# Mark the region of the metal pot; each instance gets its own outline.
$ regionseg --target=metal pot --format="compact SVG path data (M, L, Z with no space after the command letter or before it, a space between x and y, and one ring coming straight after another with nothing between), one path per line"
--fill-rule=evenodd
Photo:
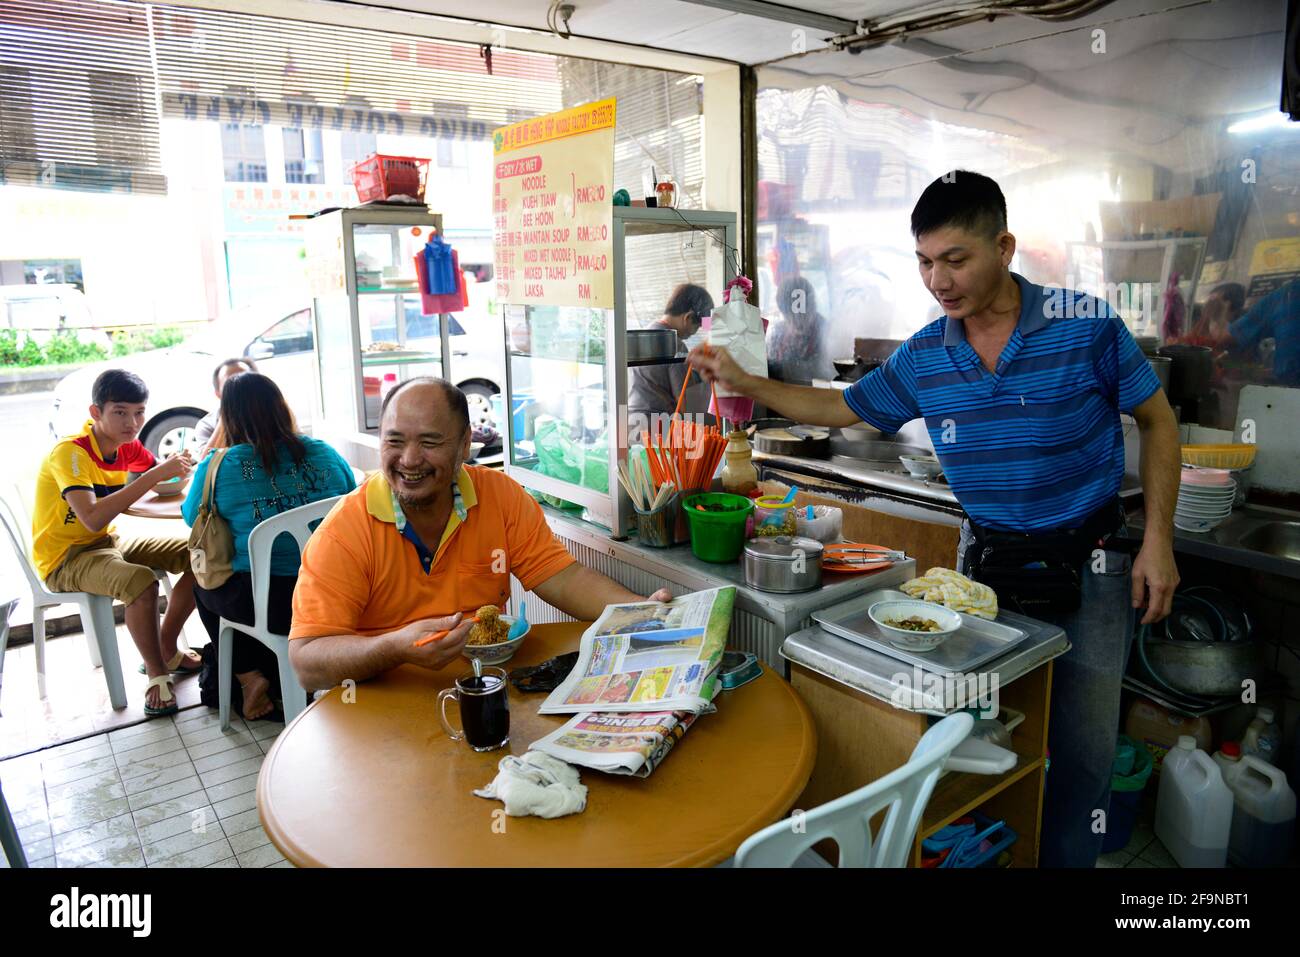
M1170 379L1173 360L1166 356L1148 355L1147 360L1151 368L1156 374L1164 391L1168 396L1170 389Z
M1259 675L1257 645L1248 641L1180 641L1146 638L1145 653L1151 669L1168 684L1187 694L1213 697L1240 694L1243 679Z
M819 588L822 583L822 567L823 545L814 539L795 536L779 536L771 538L756 539L746 543L743 555L745 578L748 585L758 590L775 593L801 593Z
M828 429L815 427L790 425L782 428L767 428L756 431L753 437L753 448L760 453L824 459L830 456L830 435Z
M854 459L859 463L871 463L888 471L902 471L899 456L904 455L926 456L931 454L929 450L916 446L877 439L863 439L847 438L842 435L830 439L830 450L833 455Z
M837 373L837 378L841 381L855 382L883 363L883 360L876 358L853 357L849 358L832 359L832 364Z
M675 358L678 348L677 332L671 329L653 328L638 330L629 330L626 334L627 362L662 360Z

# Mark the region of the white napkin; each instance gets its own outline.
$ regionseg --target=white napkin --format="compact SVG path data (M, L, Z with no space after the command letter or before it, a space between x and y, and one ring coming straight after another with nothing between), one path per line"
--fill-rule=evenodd
M499 763L497 776L486 787L473 792L476 796L503 801L508 816L538 816L544 818L553 818L584 811L588 787L579 783L579 774L575 767L542 752L530 751L521 758L513 755L504 756Z

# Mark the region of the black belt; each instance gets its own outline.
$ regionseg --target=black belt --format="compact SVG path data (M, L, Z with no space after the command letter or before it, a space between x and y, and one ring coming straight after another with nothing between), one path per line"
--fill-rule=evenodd
M1118 495L1088 516L1076 528L1030 533L1001 531L970 523L973 540L965 554L968 577L993 587L1001 604L1026 614L1068 612L1080 606L1083 567L1096 548L1104 547L1107 539L1122 527L1125 518L1122 504Z

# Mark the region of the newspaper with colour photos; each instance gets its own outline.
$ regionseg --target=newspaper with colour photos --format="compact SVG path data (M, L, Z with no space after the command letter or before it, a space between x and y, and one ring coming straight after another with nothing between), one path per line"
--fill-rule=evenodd
M716 690L717 674L727 641L736 588L729 586L676 597L671 603L645 602L609 605L581 637L578 660L568 677L552 692L538 710L542 714L637 713L685 711L695 714L709 707Z
M612 713L598 712L579 714L555 731L530 745L530 749L544 752L568 763L615 774L647 778L700 715L686 710L648 713L636 712Z

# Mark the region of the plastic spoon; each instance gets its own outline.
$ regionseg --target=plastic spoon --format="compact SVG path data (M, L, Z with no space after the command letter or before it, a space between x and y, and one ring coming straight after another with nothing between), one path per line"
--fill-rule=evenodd
M515 621L511 626L507 636L507 640L512 640L517 638L527 630L528 624L526 617L526 601L521 601L518 615Z
M799 490L798 486L792 486L786 497L782 500L782 504L791 503Z

